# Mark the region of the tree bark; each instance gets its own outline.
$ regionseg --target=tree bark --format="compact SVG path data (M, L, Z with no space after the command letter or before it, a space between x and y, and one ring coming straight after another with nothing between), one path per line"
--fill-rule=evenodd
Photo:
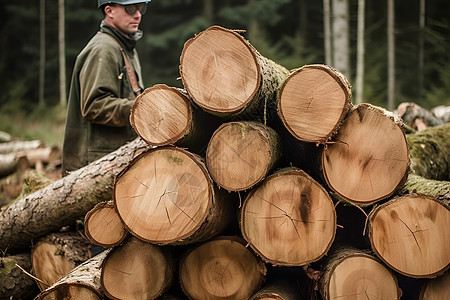
M89 241L84 237L75 232L68 233L53 233L39 240L33 248L31 255L31 261L34 275L44 283L38 282L38 285L41 290L44 290L66 275L77 266L90 258L91 258L90 247Z
M14 154L0 154L0 177L6 176L13 173L17 171L22 171L28 168L30 164L26 157L27 156L18 156Z
M392 195L401 188L406 180L410 164L408 147L404 133L401 128L400 120L394 119L393 114L369 104L359 104L349 113L334 139L334 143L327 145L322 153L321 161L323 176L328 186L342 198L354 204L363 205L368 205L387 198Z
M350 52L349 43L350 39L349 20L349 15L348 0L332 0L332 29L333 35L332 39L333 43L333 66L339 70L349 79L351 70L350 65Z
M28 275L23 272L20 267L30 273L31 267L30 253L24 253L22 254L14 255L12 256L0 257L0 299L9 299L26 300L34 298L39 293L39 289L34 280Z
M334 239L336 228L336 215L333 203L327 191L302 170L293 168L281 170L268 177L257 187L251 191L246 198L241 209L240 225L242 234L254 251L265 261L274 265L295 266L305 265L318 260L327 253Z
M397 113L402 119L404 123L412 127L414 130L421 131L433 126L443 125L446 122L444 122L435 116L429 111L412 102L404 102L399 104L397 108Z
M12 141L3 143L0 143L0 154L7 154L34 149L40 148L44 146L43 142L39 140L25 141L21 141L16 140Z
M302 141L323 144L327 142L338 129L347 113L351 107L351 86L345 77L337 70L329 66L316 64L318 65L306 65L292 72L284 82L280 90L278 102L278 114L286 127L294 137Z
M412 168L415 174L428 179L450 181L450 123L448 123L440 126L430 127L426 130L416 133L408 134L406 137L408 142L408 146L411 154Z
M268 173L273 168L280 158L281 153L279 136L273 129L258 122L246 121L237 121L222 124L214 133L209 142L206 153L206 165L214 181L220 186L229 191L240 191L249 189L264 179Z
M115 209L114 205L112 201L98 203L98 204L85 215L84 224L85 233L88 239L94 244L107 248L119 245L128 235L128 233Z
M117 176L114 187L114 204L119 215L127 230L135 236L145 241L160 244L174 244L199 242L215 236L224 230L232 219L230 216L234 200L226 199L224 193L215 188L201 157L181 148L167 146L153 149L143 153L137 157Z
M0 215L0 249L7 249L12 251L29 247L32 241L49 233L57 231L64 226L70 225L76 220L82 217L99 202L111 200L112 196L113 182L114 177L138 154L148 148L145 142L140 139L136 139L89 165L71 173L63 178L36 192L18 200L9 206L2 208Z
M430 180L414 174L409 174L408 179L405 184L402 191L403 194L411 194L416 193L431 196L450 205L450 182L446 181Z
M171 256L159 247L142 241L131 236L125 243L112 249L103 262L101 270L101 285L103 290L108 297L112 299L155 299L167 290L170 286L173 280L174 274L174 264Z
M411 194L395 198L373 209L369 216L369 237L373 251L382 260L392 269L407 276L417 278L430 278L442 274L449 268L450 254L450 237L447 231L450 225L450 208L446 205L429 196Z
M374 297L381 299L400 299L402 293L398 286L397 280L393 272L386 268L376 257L369 254L365 251L347 248L334 250L329 256L319 283L319 290L324 300L337 299L368 299Z
M207 111L223 117L245 115L252 120L260 121L266 124L267 113L276 102L276 94L282 83L289 73L287 69L264 57L256 51L253 46L236 31L231 30L218 26L212 26L186 42L182 51L180 59L180 72L183 84L194 102Z
M266 268L263 262L248 249L245 246L245 241L235 237L220 237L204 243L198 246L191 248L181 260L179 274L181 286L186 295L191 299L248 299L255 291L259 289L266 275Z
M104 294L100 285L101 265L110 250L106 250L83 263L77 267L50 287L39 294L35 300L73 299L94 300L99 300L104 299Z
M219 120L211 115L204 112L196 106L191 104L191 100L185 91L180 89L161 84L157 84L145 90L136 100L131 108L130 122L137 134L151 146L163 146L171 144L175 144L182 147L186 147L195 152L200 152L205 149L209 139L214 131L219 125Z

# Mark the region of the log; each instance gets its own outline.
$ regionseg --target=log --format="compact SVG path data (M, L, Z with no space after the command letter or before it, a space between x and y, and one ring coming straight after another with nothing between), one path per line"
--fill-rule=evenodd
M336 228L336 214L332 200L324 188L302 170L294 168L279 171L269 176L259 185L250 191L242 205L240 223L241 232L253 250L265 261L274 265L291 266L301 266L318 260L327 253L334 239Z
M179 274L181 286L185 294L191 299L248 299L262 284L266 274L266 268L264 264L258 257L245 247L245 241L236 237L227 237L223 236L206 242L190 249L180 261L180 265Z
M11 174L17 171L23 171L29 167L30 165L29 161L27 160L26 156L18 156L14 154L0 154L0 177L3 177Z
M429 128L420 132L406 135L411 156L412 168L415 174L428 179L450 181L450 123Z
M450 105L440 105L433 108L432 108L430 112L439 119L446 123L450 121Z
M46 147L40 147L40 148L17 152L16 155L19 156L25 156L30 164L28 165L35 167L38 163L45 164L51 164L56 165L60 163L61 157L61 151L59 147L55 146L48 146Z
M413 193L431 196L450 205L450 181L442 181L427 179L417 175L413 174L409 174L408 179L403 187L402 194L413 194Z
M398 105L397 110L398 115L402 118L403 122L407 124L417 131L421 131L426 129L429 127L436 126L444 124L442 120L438 118L429 111L414 103L410 102L404 102Z
M101 285L103 290L108 297L112 299L155 299L169 289L174 277L174 264L173 259L168 252L155 245L141 241L131 236L125 243L112 249L103 262L101 270Z
M71 299L96 300L100 300L105 298L100 285L101 265L110 250L108 249L81 264L50 287L40 293L34 300Z
M0 154L8 154L32 149L36 149L45 146L45 145L42 141L38 140L25 141L17 140L13 140L13 141L2 143L0 143Z
M138 154L148 148L147 144L142 140L138 138L87 166L73 172L59 180L32 194L18 200L9 206L1 208L0 215L0 249L7 249L13 251L30 246L32 240L57 231L64 226L71 225L76 220L82 217L98 203L112 199L113 181L115 176Z
M119 245L128 235L128 233L115 209L113 201L106 201L97 204L85 215L84 226L86 237L94 244L107 248Z
M347 248L333 250L326 262L322 277L319 282L319 290L324 300L337 299L370 299L374 298L381 299L400 299L402 293L399 288L397 280L393 272L387 268L374 256L365 251Z
M319 144L325 144L337 131L342 123L344 118L351 107L351 86L343 74L331 67L326 65L315 64L313 65L306 65L291 72L289 76L284 82L280 90L278 98L278 113L283 123L292 135L298 139L305 142L311 142Z
M175 145L188 148L192 151L197 152L201 152L205 149L209 139L214 131L219 125L220 120L204 112L197 106L193 104L189 96L185 90L180 89L162 84L158 84L148 88L137 98L132 107L130 117L130 122L137 134L151 146L156 146Z
M271 128L263 125L262 123L250 121L237 121L224 123L215 131L208 144L206 152L206 164L212 178L218 185L229 191L240 191L249 189L264 179L277 163L281 154L279 135Z
M407 142L401 127L401 121L394 118L393 114L369 104L360 104L352 109L334 139L334 143L327 145L321 155L322 173L328 187L344 199L354 204L361 205L369 205L389 197L402 188L409 172L410 161Z
M33 248L31 254L31 261L34 275L39 279L38 285L41 290L44 290L55 283L60 279L66 275L77 266L91 258L90 248L90 244L88 240L76 232L69 232L65 233L53 233L39 240Z
M9 299L26 300L34 298L39 293L39 289L36 283L29 275L22 271L22 269L27 272L31 272L31 262L29 253L23 253L4 257L3 254L0 258L0 299Z
M246 116L252 120L259 121L266 124L267 115L270 110L276 116L276 95L282 83L289 73L287 69L264 57L242 36L236 31L217 26L211 26L186 42L183 48L180 59L180 73L183 84L193 101L203 109L213 114L223 117Z
M231 219L230 215L234 208L234 202L226 198L224 193L215 188L201 157L181 148L170 146L166 146L148 150L137 157L117 176L114 186L114 204L119 215L127 230L135 236L145 241L161 245L172 244L187 244L201 241L212 238L222 232L228 225Z
M448 272L443 275L436 278L430 279L426 281L422 288L419 296L419 300L446 300L450 294L450 272Z
M450 256L450 236L447 230L450 225L450 208L446 205L429 196L411 194L398 197L374 208L369 215L369 237L372 249L378 257L394 270L406 276L416 278L430 278L442 274L449 268Z
M0 143L10 142L12 139L11 135L9 133L2 131L0 131Z

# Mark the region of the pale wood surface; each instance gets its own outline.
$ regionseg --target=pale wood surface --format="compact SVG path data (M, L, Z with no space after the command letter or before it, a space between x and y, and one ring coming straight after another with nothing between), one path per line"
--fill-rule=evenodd
M208 145L206 153L206 164L211 175L215 182L222 187L230 191L239 191L249 189L265 178L265 177L277 161L280 155L279 142L279 138L274 130L257 122L241 121L239 122L231 122L222 124L214 133Z
M241 230L244 237L252 248L266 261L275 265L298 266L319 260L328 250L334 239L336 227L336 214L332 200L324 188L303 171L298 169L289 169L280 171L268 177L256 188L251 191L244 202L241 211Z
M450 236L447 231L450 226L450 211L448 207L428 196L410 194L395 198L384 204L374 208L369 216L370 224L369 236L373 250L385 263L398 272L410 277L420 278L431 277L441 274L448 269L450 261Z
M171 258L167 255L157 246L149 243L143 242L131 236L128 240L119 246L112 249L105 259L102 265L101 276L101 286L107 296L112 299L155 299L170 287L174 275Z
M319 143L324 143L328 141L333 134L335 134L351 106L351 87L346 78L337 70L329 66L316 64L317 65L306 65L292 72L283 84L278 97L278 113L283 122L292 135L301 141Z
M248 299L261 285L267 272L263 262L248 249L245 246L244 241L234 238L221 237L214 240L211 240L191 249L180 262L180 279L181 285L186 294L192 299Z
M394 119L392 115L380 108L367 104L360 104L353 109L346 118L334 139L334 143L326 146L322 154L322 161L323 175L329 187L343 198L355 204L368 205L387 198L402 187L409 171L409 153L405 135L400 126L400 120Z
M422 288L421 293L419 299L422 300L448 300L450 293L450 272L446 272L445 274L436 278L430 279L426 282Z

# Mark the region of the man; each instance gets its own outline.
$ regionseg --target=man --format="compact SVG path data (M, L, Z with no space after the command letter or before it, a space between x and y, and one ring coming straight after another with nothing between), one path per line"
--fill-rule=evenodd
M103 11L104 18L101 23L99 32L91 39L77 57L73 72L69 96L62 159L62 171L64 176L69 172L80 168L115 150L127 142L136 138L136 134L130 125L129 120L130 111L136 96L143 90L140 61L135 46L137 41L142 37L142 33L138 28L147 5L152 0L118 0L112 1L98 0L98 8Z

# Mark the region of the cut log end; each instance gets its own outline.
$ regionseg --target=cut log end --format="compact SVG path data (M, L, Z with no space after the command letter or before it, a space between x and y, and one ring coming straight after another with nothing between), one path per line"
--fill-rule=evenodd
M186 42L180 58L180 73L185 87L195 102L201 107L207 110L228 113L236 112L242 109L254 96L260 85L260 70L254 53L248 44L241 35L234 31L217 26L212 26Z
M367 104L362 104L357 106L349 113L335 138L335 143L327 145L322 154L322 164L323 174L329 187L343 198L355 204L368 205L387 198L392 195L403 186L409 172L410 161L408 147L405 136L399 124L390 117L380 108Z
M298 169L280 171L270 176L259 186L250 192L243 205L241 215L241 230L245 239L249 242L250 246L266 261L274 265L297 266L304 265L317 260L326 254L334 239L336 227L336 216L333 203L327 192L306 173Z
M350 85L343 75L335 69L325 65L307 65L293 72L285 81L280 91L278 103L278 114L285 125L292 135L301 141L319 143L325 143L337 130L351 106L350 100L351 96L351 92Z
M178 89L161 84L158 84L145 90L136 100L131 110L130 122L138 135L150 145L155 146L159 146L173 144L185 135L191 125L192 118L190 104L188 98L181 92Z
M240 242L236 240L223 237L218 239L209 241L197 247L188 253L182 260L180 264L180 279L181 285L185 293L192 299L248 299L261 285L264 279L266 271L264 264L250 251Z
M373 249L377 256L392 268L398 272L410 277L421 278L434 277L443 273L449 268L450 254L450 237L447 231L450 226L450 209L430 196L416 195L405 195L396 198L374 209L369 216L370 224L369 238Z
M260 123L252 122L230 122L220 126L213 135L209 143L206 154L206 163L211 176L217 184L229 191L239 191L249 189L265 178L266 175L277 160L280 152L278 148L278 142L274 130L270 131Z

